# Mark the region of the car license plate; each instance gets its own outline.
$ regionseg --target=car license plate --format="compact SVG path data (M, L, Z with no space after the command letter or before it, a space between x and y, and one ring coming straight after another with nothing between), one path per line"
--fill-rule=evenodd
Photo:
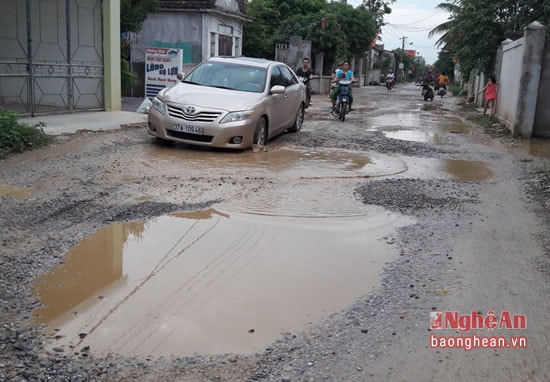
M203 129L204 128L187 125L174 124L173 126L173 130L194 134L197 134L202 135L203 133Z

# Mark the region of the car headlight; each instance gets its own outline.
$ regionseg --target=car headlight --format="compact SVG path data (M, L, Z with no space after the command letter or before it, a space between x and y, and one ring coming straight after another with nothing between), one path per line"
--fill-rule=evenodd
M245 111L238 111L229 113L219 122L222 123L234 122L243 121L249 119L254 115L254 111L252 110L247 110Z
M152 107L162 114L165 114L165 104L160 100L156 97L154 97L152 101Z

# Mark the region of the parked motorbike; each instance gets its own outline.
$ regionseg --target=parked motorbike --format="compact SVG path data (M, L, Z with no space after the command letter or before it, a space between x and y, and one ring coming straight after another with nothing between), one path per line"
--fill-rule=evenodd
M387 77L386 82L386 86L388 90L391 90L394 86L394 78L392 77Z
M333 115L338 118L343 122L345 121L345 117L350 111L350 100L349 96L350 86L352 82L351 80L342 79L338 81L337 85L340 89L340 92L337 97L335 101L335 107L333 111Z
M301 76L299 76L298 79L305 85L306 89L306 102L305 107L306 109L310 106L311 102L311 98L312 90L309 78Z

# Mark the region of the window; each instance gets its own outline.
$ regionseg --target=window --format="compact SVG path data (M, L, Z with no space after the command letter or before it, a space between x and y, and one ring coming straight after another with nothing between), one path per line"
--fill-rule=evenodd
M283 80L283 84L285 87L290 86L297 83L298 82L296 78L295 77L286 66L279 66L280 70L281 71Z

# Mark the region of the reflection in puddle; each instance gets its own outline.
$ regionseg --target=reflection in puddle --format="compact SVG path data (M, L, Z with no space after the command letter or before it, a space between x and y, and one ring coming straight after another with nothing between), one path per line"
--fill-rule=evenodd
M444 171L449 174L452 180L460 182L477 182L489 180L493 175L491 168L486 164L482 162L462 160L447 159L442 161L441 166Z
M453 118L447 120L443 123L438 124L437 128L440 130L451 133L469 135L473 134L475 130L471 127L462 121L458 119L451 119Z
M550 158L550 139L544 139L530 138L532 139L521 140L515 141L512 145L513 149L522 152L538 157L545 158Z
M383 115L370 118L370 123L375 126L385 127L392 126L407 127L414 128L420 126L422 126L425 121L424 117L418 113L402 113L404 114L399 114Z
M231 352L249 353L272 342L281 332L299 330L310 321L348 306L359 296L374 288L383 263L395 256L395 252L382 239L397 227L411 222L381 209L371 216L308 218L275 217L235 213L227 214L211 209L190 213L180 213L137 224L124 223L107 227L85 239L68 253L66 262L38 281L35 288L45 306L34 311L34 319L48 324L50 329L60 329L52 346L73 346L76 350L88 345L92 353L105 355L110 352L131 355L183 355L197 352L215 354Z
M403 163L388 156L382 155L341 150L313 149L270 148L267 152L256 153L248 151L238 152L229 152L217 150L209 150L176 146L172 147L152 146L148 154L151 159L164 161L168 160L172 162L176 160L180 163L185 163L186 168L191 171L195 168L222 168L229 176L232 169L237 174L244 174L273 175L274 172L283 174L288 177L305 178L340 178L390 175L403 171Z
M436 133L427 131L417 130L399 130L395 131L384 131L383 134L387 137L392 139L396 139L410 141L428 143L445 143L448 139L443 135Z
M480 182L492 180L497 175L493 169L484 162L452 159L425 158L415 157L407 161L408 170L404 174L404 176L411 177L418 177L428 179L447 179L459 182Z
M7 196L8 196L21 200L30 198L32 194L32 190L28 188L22 188L9 185L0 185L0 197Z

